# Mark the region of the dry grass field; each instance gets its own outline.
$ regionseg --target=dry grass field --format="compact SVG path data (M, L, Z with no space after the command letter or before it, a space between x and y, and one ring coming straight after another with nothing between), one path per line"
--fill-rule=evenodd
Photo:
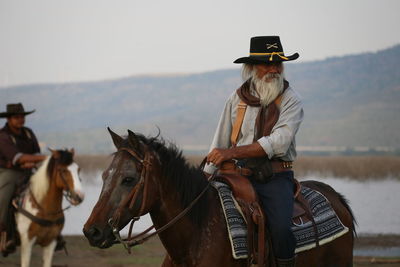
M314 174L322 176L345 177L355 179L376 179L389 178L400 179L400 157L392 156L299 156L294 165L295 176L300 178L310 174ZM110 162L112 157L109 155L77 155L76 160L83 170L87 172L98 170L104 170ZM186 157L190 163L194 165L199 165L202 159L202 156L189 156Z

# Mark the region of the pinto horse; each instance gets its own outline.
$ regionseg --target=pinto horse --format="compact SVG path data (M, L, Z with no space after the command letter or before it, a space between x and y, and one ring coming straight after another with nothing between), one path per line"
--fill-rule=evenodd
M26 267L30 265L31 254L33 245L38 244L43 247L43 267L49 267L52 265L53 254L56 246L56 238L59 236L64 225L64 213L62 208L63 192L65 192L66 199L73 205L78 205L83 201L84 195L79 174L79 167L73 160L74 151L73 150L51 150L52 155L47 157L37 171L32 176L28 187L22 194L19 203L13 202L16 209L16 221L21 243L21 266Z
M142 135L134 133L128 130L128 137L124 138L109 130L117 150L111 164L103 173L103 186L99 199L85 225L83 231L92 246L107 248L121 240L127 246L143 242L146 238L138 242L124 241L120 238L118 232L132 220L137 220L139 216L149 213L162 243L167 252L162 266L248 266L247 259L235 260L232 256L232 251L228 235L226 223L217 192L210 186L201 169L190 166L182 156L181 152L173 145L166 146L164 141L154 138L147 138ZM343 224L349 228L349 232L331 242L298 254L296 266L352 266L352 261L354 233L354 219L350 208L343 197L326 184L313 181L307 181L306 185L321 192L327 197ZM273 256L269 253L267 266L275 266Z

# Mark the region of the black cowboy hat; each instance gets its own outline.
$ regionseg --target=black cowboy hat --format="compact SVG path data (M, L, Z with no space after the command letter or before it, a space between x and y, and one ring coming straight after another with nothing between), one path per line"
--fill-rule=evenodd
M15 115L28 115L36 111L34 110L27 112L25 112L23 105L20 103L16 103L18 104L7 104L6 110L8 111L4 112L1 112L0 114L0 118L4 118L9 117Z
M280 40L279 36L259 36L251 38L250 47L250 55L247 57L243 57L235 60L234 63L262 64L265 64L275 62L281 62L294 60L298 58L300 54L296 53L290 56L285 56L283 50Z

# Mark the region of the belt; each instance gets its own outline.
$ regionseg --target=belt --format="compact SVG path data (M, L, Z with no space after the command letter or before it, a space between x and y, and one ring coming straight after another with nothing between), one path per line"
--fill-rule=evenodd
M272 160L271 163L273 173L277 173L286 171L290 171L291 170L293 166L293 162L291 161L282 161Z
M253 171L251 169L243 167L237 166L235 162L232 160L228 161L226 161L222 163L220 169L219 167L219 172L223 174L228 173L236 173L245 176L249 176L253 175ZM283 161L274 160L270 161L272 169L272 172L275 173L283 172L292 170L293 165L293 161Z

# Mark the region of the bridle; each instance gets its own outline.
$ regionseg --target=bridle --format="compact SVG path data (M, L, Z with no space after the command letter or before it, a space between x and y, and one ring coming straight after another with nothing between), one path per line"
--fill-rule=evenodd
M132 238L131 236L134 223L140 219L144 210L146 205L147 193L147 186L149 173L149 167L152 165L151 162L152 157L149 152L145 153L144 158L141 158L136 152L129 148L123 147L118 149L118 152L122 151L126 151L128 153L142 165L141 173L139 182L135 185L128 195L121 201L119 205L115 211L112 216L108 221L108 223L112 229L113 234L117 240L117 243L122 243L130 254L130 247L128 243ZM123 210L129 202L128 210L132 210L140 191L143 191L143 195L141 205L139 211L138 216L133 217L130 221L129 233L127 239L122 239L119 232L118 226ZM141 235L150 231L154 228L154 224L144 232ZM138 236L133 237L137 238Z
M21 203L17 203L17 201L13 200L12 205L20 212L24 215L29 218L33 221L43 226L49 226L63 224L64 222L64 216L63 212L71 207L70 205L56 212L52 213L45 213L48 215L55 216L53 215L63 214L60 218L54 220L50 220L37 217L26 210L22 207ZM60 176L62 181L65 186L66 190L63 190L63 195L70 204L71 200L74 195L69 186L67 182L62 169L54 168L53 175L54 178L57 171ZM35 197L33 193L29 187L28 192L33 203L39 210L44 211L44 210Z
M82 200L78 195L74 194L67 182L66 178L65 178L63 170L59 169L58 171L62 181L66 189L67 190L63 190L63 195L68 202L71 203L73 197L77 197L81 202ZM64 210L71 207L71 205L68 206L68 207L64 209ZM55 171L57 171L56 169Z
M149 169L152 164L151 161L153 157L149 151L145 151L143 160L135 151L129 148L123 147L118 149L118 152L122 151L126 151L142 165L141 173L139 182L134 187L131 191L124 199L117 208L113 215L108 221L108 223L112 230L112 232L117 241L114 243L122 243L129 253L131 253L131 247L138 245L143 243L152 237L162 232L170 227L185 215L204 194L207 190L210 184L209 182L207 185L202 191L182 212L169 222L154 232L144 237L142 237L153 229L154 229L154 225L148 228L144 231L132 237L131 236L134 223L140 219L146 207L147 193L148 182L150 173ZM129 203L128 210L132 210L140 191L143 191L142 201L138 215L130 219L130 225L127 239L122 239L119 232L118 225L124 207Z

